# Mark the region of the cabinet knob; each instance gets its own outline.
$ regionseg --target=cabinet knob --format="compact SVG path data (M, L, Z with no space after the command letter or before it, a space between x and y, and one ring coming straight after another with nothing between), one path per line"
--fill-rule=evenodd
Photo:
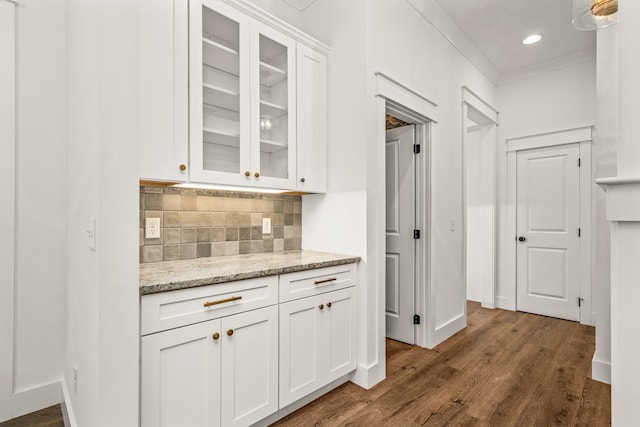
M300 182L303 183L305 182L305 178L303 176L301 179L300 177Z
M332 304L333 303L329 302L326 304L329 309L332 305Z
M259 172L255 172L254 176L256 177L254 178L259 178L260 177L260 173Z
M229 329L227 332L227 334L228 336L232 336L234 332L233 329Z
M214 340L218 340L220 336L220 334L216 332L217 333L214 333L212 337Z
M324 306L323 304L320 304L319 307L320 310L323 310Z
M179 168L181 171L185 171L187 168L185 164L181 164L180 163Z
M250 175L250 171L246 171L245 174L246 177L250 177L251 173Z

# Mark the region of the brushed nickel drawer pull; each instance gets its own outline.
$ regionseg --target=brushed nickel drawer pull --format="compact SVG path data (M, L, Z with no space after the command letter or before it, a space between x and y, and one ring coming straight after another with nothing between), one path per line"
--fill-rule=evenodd
M316 285L329 282L335 281L338 279L334 277L333 278L329 278L327 279L314 281L315 286Z
M212 306L229 302L236 301L242 299L242 296L235 296L229 298L217 301L209 302L204 303L204 307L208 307Z

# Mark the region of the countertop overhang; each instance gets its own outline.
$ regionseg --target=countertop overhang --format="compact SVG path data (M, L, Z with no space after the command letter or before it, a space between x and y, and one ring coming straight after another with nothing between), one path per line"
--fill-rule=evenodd
M301 251L292 251L194 259L193 260L173 261L140 264L139 276L140 284L140 295L144 295L175 290L255 278L359 262L361 257L329 253L303 250Z

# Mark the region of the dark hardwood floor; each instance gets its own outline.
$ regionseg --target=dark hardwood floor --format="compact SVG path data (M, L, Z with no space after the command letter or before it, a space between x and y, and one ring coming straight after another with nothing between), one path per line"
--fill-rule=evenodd
M525 313L482 309L478 303L468 303L468 327L431 351L387 339L387 379L369 390L347 383L278 422L274 426L431 426L454 425L486 426L607 426L611 424L610 386L590 379L591 363L595 345L594 328L567 321Z
M0 423L0 427L64 427L63 417L60 405L55 405L30 414L4 422Z

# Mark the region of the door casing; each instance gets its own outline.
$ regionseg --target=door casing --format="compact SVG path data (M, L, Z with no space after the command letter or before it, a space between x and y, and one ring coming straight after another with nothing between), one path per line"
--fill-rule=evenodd
M594 186L592 176L592 126L507 139L507 234L503 241L507 249L506 270L506 281L502 295L496 295L496 307L516 311L516 242L515 238L517 233L516 222L516 176L517 172L516 157L518 151L530 149L555 146L575 143L579 143L581 164L580 173L580 222L581 233L579 254L580 260L580 296L583 300L580 309L580 323L594 326L594 320L592 294L593 258L592 237L594 233L592 219L593 206L592 201Z

